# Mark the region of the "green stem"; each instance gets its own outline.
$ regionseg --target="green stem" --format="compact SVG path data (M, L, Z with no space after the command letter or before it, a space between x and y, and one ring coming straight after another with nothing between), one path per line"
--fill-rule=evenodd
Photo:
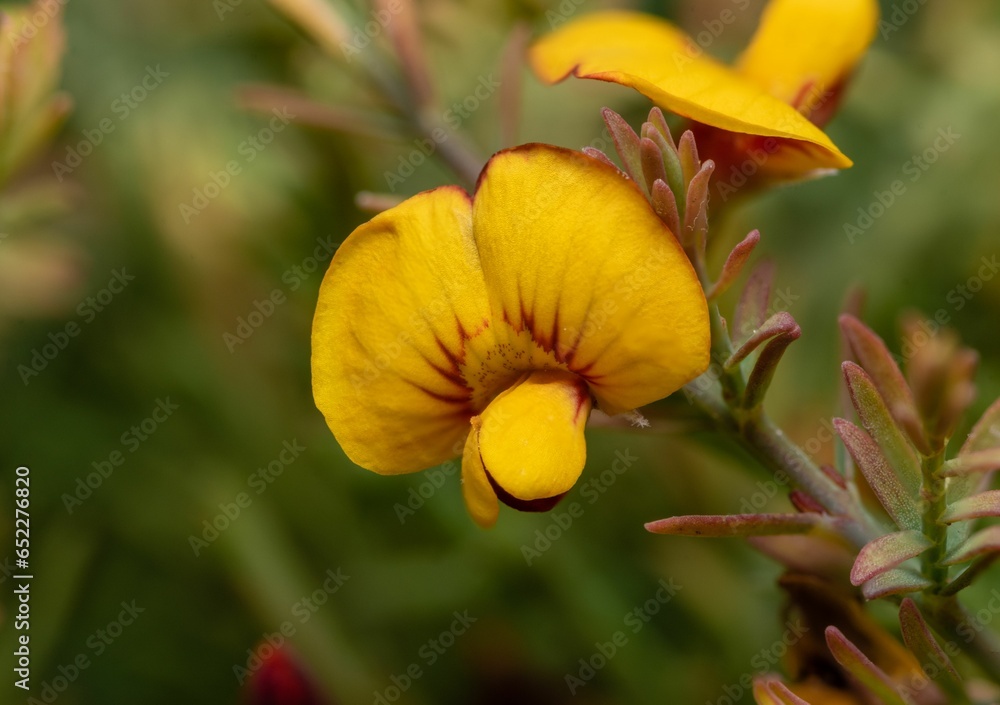
M930 456L924 457L922 464L924 504L923 521L922 527L925 535L932 543L932 547L923 554L921 558L923 575L934 584L930 591L937 592L943 589L948 577L948 567L941 564L947 553L947 526L939 520L947 507L945 481L939 473L943 460L944 452L943 448Z
M956 646L961 645L964 654L971 658L994 683L1000 684L1000 636L971 615L967 614L955 596L945 596L925 594L922 609L928 620L940 634Z

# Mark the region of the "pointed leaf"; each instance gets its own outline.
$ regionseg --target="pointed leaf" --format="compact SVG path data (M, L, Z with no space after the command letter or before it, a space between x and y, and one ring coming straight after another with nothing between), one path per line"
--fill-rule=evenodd
M694 177L702 168L702 163L699 156L695 139L693 134L689 129L682 134L677 147L678 155L682 171L683 177L685 183L690 183Z
M886 673L879 668L834 626L826 628L826 640L831 652L838 663L868 690L886 705L908 705L897 691L893 682Z
M955 565L967 562L984 554L1000 552L1000 525L992 525L978 532L948 554L942 562L945 565Z
M768 311L774 283L775 271L775 266L773 262L765 260L758 263L752 270L736 307L732 330L733 341L743 341L753 335L754 331L762 325L768 316Z
M680 217L678 211L676 199L673 193L665 182L661 180L658 180L653 183L651 200L654 210L660 218L668 227L675 237L680 237Z
M912 393L907 384L900 369L882 339L855 317L844 313L839 319L841 331L853 354L864 370L869 374L893 417L915 443L926 449L927 445L923 428Z
M787 347L801 336L801 330L796 323L794 328L771 339L760 354L748 379L742 404L744 409L753 409L762 403L781 359Z
M753 689L754 698L759 705L811 705L795 694L783 683L771 675L757 677L754 682Z
M760 234L758 230L753 230L730 252L720 274L719 278L709 290L706 295L709 300L713 299L724 294L741 274L753 251L760 240Z
M851 572L851 584L859 586L874 577L894 568L905 561L921 554L933 545L920 531L908 530L879 537L870 542L860 550Z
M656 143L648 138L644 137L640 139L639 146L641 165L645 184L651 184L657 180L666 180L667 176L664 166L664 158L662 153Z
M874 600L882 597L920 591L932 586L932 582L911 570L903 568L897 568L876 576L862 585L862 593L866 600Z
M940 471L941 475L945 477L959 477L974 474L991 472L1000 468L1000 448L991 448L961 454L957 457L944 463Z
M942 523L949 523L986 517L1000 517L1000 490L992 490L961 499L949 505L941 517Z
M707 230L708 222L709 181L714 171L715 165L711 159L703 164L698 172L687 185L685 210L682 214L686 236L701 251L704 247L704 241Z
M889 465L878 446L866 432L848 421L841 419L834 419L833 424L852 457L881 503L900 529L920 530L922 524L919 495L912 494L902 483Z
M779 335L787 335L799 328L794 318L786 312L782 311L775 314L765 321L732 355L724 364L725 369L730 369L742 362L763 343Z
M678 148L673 139L671 131L669 126L662 111L659 107L653 107L650 112L648 117L648 121L660 134L671 151L678 151Z
M904 598L901 604L899 614L902 636L907 647L922 665L924 672L941 687L950 698L950 702L956 705L963 705L970 702L959 675L950 659L936 640L914 601L909 598Z
M671 189L679 198L679 205L683 208L683 196L686 186L674 144L669 132L665 134L652 123L646 121L640 129L640 138L651 140L658 148L661 155L661 163L664 173L662 177Z
M821 516L809 514L744 514L740 515L690 515L667 518L645 524L645 528L652 533L685 536L712 537L738 537L795 534L807 533L824 522Z
M585 154L602 162L609 166L613 167L620 174L624 177L628 175L623 171L603 152L590 146L585 146L580 150Z
M959 453L959 457L974 452L990 449L1000 449L1000 399L997 399L984 413L974 426Z
M911 496L919 497L922 481L921 465L918 456L890 414L883 399L869 375L855 363L845 362L842 367L855 408L864 427L882 451L884 456L905 488Z
M622 117L610 109L606 108L601 111L625 170L628 175L639 185L643 192L647 192L647 187L643 177L642 161L640 156L639 137Z

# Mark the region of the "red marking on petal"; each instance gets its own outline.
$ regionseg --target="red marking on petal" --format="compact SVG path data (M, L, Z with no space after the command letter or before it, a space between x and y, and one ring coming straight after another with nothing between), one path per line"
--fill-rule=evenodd
M530 500L519 499L507 492L492 476L486 469L486 476L498 498L502 503L510 507L519 511L537 513L550 511L554 507L566 496L565 492L555 496Z

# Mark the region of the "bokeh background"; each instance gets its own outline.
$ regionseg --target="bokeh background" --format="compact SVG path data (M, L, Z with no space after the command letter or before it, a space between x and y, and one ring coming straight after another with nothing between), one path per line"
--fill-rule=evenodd
M31 467L33 694L57 682L59 705L137 701L149 703L237 703L245 696L239 676L252 648L287 625L288 642L331 698L340 703L376 703L416 663L399 703L687 703L752 702L738 687L741 675L779 666L783 625L776 566L741 543L660 537L644 532L642 522L674 514L734 512L768 486L768 475L735 449L684 420L656 422L658 431L593 429L584 479L557 512L577 501L583 513L564 529L551 516L504 511L494 531L480 531L465 514L454 464L429 473L383 479L349 463L313 406L309 376L309 326L328 251L370 216L354 205L358 191L388 192L386 177L414 147L412 134L393 139L394 120L353 63L320 48L311 36L265 0L69 0L65 9L68 44L61 85L74 109L52 142L0 192L0 467L0 561L13 552L13 469ZM1000 393L1000 276L971 281L1000 251L1000 6L990 0L882 2L886 21L828 132L857 165L840 175L781 189L729 213L714 234L724 244L757 227L804 336L787 352L768 406L800 442L823 437L824 420L838 413L836 314L850 286L868 290L867 321L893 341L904 309L944 312L966 342L982 351L978 411ZM515 27L540 34L562 18L612 5L591 0L420 0L419 18L442 109L471 95L484 77L502 81L453 135L483 157L514 142L541 141L576 148L602 140L601 106L612 106L638 125L649 106L642 97L618 86L579 81L544 89L524 68L501 67ZM672 19L695 36L729 8L736 19L707 43L708 52L730 59L744 46L764 5L760 0L632 3ZM11 684L12 582L0 571L2 702L26 701ZM431 158L394 187L401 197L457 178ZM619 630L628 642L574 694L566 682ZM852 240L844 231L899 177L907 192ZM27 381L18 370L73 321L81 332ZM948 129L960 136L915 178L903 170ZM69 174L54 167L106 120L113 126ZM360 0L328 0L357 28L372 18ZM196 202L197 194L234 160L240 168L215 197ZM113 458L124 460L87 495L80 483ZM519 95L522 117L514 134L501 118ZM116 627L124 600L144 610L128 626ZM126 109L120 99L152 75L143 99ZM105 290L117 271L135 278L111 298ZM449 638L456 612L476 619L463 634ZM655 603L661 580L681 587L666 604ZM1000 578L996 570L969 597L974 606ZM604 473L625 453L637 458L622 475ZM269 106L289 106L293 120L272 122ZM663 403L651 416L684 409L684 399ZM280 124L260 150L246 141ZM625 616L639 608L646 617L637 632ZM819 441L816 456L831 457L832 441ZM365 51L386 52L383 33ZM69 679L81 654L89 664Z

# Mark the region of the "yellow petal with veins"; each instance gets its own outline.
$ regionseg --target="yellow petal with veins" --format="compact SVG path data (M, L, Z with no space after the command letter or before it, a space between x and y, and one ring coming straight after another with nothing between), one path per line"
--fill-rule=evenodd
M837 99L838 86L854 68L874 37L879 16L878 3L873 0L771 0L751 43L740 58L738 70L776 98L801 108L806 115L819 109L825 101Z
M493 310L496 340L515 364L525 335L552 356L546 367L560 367L585 378L602 411L612 414L630 410L667 396L708 368L710 339L707 307L700 283L682 248L634 185L612 168L580 153L543 145L530 145L496 154L482 173L473 206L473 230Z
M462 365L478 346L493 348L487 295L471 230L471 204L467 193L456 187L444 187L418 195L367 222L352 233L336 253L322 284L313 325L312 367L314 399L348 457L357 464L383 474L411 472L437 464L460 453L473 415L472 394L462 375Z
M591 400L587 385L577 376L561 371L550 370L529 373L490 403L479 419L478 444L482 465L497 487L517 500L528 501L557 497L571 489L584 468L586 457L584 430L591 408Z
M536 73L544 82L557 83L570 75L612 82L632 87L660 106L685 117L726 131L794 140L807 158L808 169L845 168L852 164L823 132L787 103L774 97L753 81L707 56L692 40L666 21L645 14L626 12L603 12L592 14L572 22L541 39L531 50L530 61Z

